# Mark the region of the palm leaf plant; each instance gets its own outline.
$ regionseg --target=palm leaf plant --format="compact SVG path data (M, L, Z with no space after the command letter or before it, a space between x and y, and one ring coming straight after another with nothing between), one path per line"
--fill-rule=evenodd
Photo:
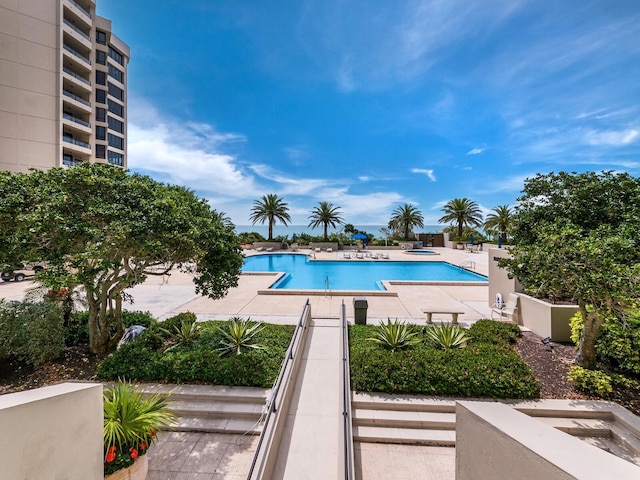
M389 317L386 324L381 321L379 325L375 327L374 336L366 339L389 349L393 352L396 350L410 347L422 342L413 326L404 323L400 323L398 319L391 321Z
M465 329L457 325L440 323L439 325L430 326L423 330L426 336L427 343L436 348L439 348L445 350L464 347L471 338L467 336Z
M218 349L220 357L234 352L239 356L245 349L264 349L264 346L255 342L255 336L265 328L264 324L260 322L253 322L250 318L244 319L237 317L233 317L227 323L225 327L217 327L224 337L220 341L220 345Z
M174 325L172 330L161 328L159 329L171 338L175 343L164 350L166 352L172 350L180 345L189 344L199 338L202 332L201 327L195 320L182 320L180 325Z
M104 437L105 475L109 474L132 465L135 459L146 453L149 447L155 440L158 432L174 423L176 416L166 408L170 405L167 401L168 395L157 394L147 397L135 390L131 384L120 381L114 386L105 390L103 403L104 417Z

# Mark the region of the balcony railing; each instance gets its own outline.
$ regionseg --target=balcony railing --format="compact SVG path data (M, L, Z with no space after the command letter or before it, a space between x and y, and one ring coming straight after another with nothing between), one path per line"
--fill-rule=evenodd
M66 90L63 90L63 94L68 97L90 107L91 105L90 101L85 100L70 92Z
M91 86L91 82L88 80L77 74L68 68L67 67L63 67L63 71L69 75L75 78L89 86Z
M90 128L91 127L90 123L82 120L69 114L65 113L63 113L63 118L64 118L71 121Z
M73 0L68 0L70 3L76 7L83 13L88 17L91 18L91 14L83 7Z
M63 157L63 162L62 160L63 165L67 166L74 167L81 164L82 162L81 160L70 158Z
M90 144L79 140L77 140L69 136L65 135L63 135L63 141L74 144L78 146L79 146L90 149L91 148Z
M92 41L91 40L90 36L80 29L75 25L68 20L64 18L64 24L65 24L84 38L90 41Z
M91 62L89 58L84 56L72 48L64 44L63 48L70 53L84 61L86 63L90 65L91 65Z

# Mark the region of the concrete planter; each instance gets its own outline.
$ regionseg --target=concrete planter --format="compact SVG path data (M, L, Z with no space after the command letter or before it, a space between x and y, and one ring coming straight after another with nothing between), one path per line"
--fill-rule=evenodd
M146 454L137 458L131 466L117 471L112 474L105 476L105 480L145 480L148 472L148 456Z
M519 323L543 338L550 337L552 341L561 342L570 342L570 328L569 323L570 319L578 310L578 305L562 305L552 304L525 294L519 293L519 308L518 312L519 318Z

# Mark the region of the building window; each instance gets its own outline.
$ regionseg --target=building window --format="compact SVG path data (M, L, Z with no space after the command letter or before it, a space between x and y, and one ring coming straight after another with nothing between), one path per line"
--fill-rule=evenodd
M113 130L119 133L124 133L124 123L110 116L108 118L108 123L109 129Z
M108 152L108 163L115 165L122 166L124 165L124 158L122 154L114 152L110 150Z
M121 101L125 100L124 99L124 93L123 89L120 88L109 82L108 84L108 88L109 94L110 95Z
M106 147L105 145L97 144L96 147L96 158L101 159L105 159L106 157Z
M121 65L124 65L124 59L123 55L116 50L111 47L109 47L109 56L114 60Z
M107 63L107 53L104 51L100 50L96 50L96 63L104 65L108 64Z
M115 79L122 83L124 83L124 72L123 72L112 65L108 66L109 75Z
M106 90L96 89L96 102L98 103L105 104L106 102Z
M107 37L105 32L103 31L97 30L96 33L96 42L103 45L106 45L107 41Z
M106 120L106 110L105 108L97 107L96 110L96 121L101 122L105 122Z
M124 107L118 103L110 99L108 101L108 111L120 117L124 117Z
M105 140L106 138L106 128L103 126L96 126L96 139L99 140Z
M102 71L96 71L96 83L100 85L105 85L107 84L106 77L106 72Z
M123 138L109 133L108 136L108 142L109 146L122 150L123 150L124 140Z

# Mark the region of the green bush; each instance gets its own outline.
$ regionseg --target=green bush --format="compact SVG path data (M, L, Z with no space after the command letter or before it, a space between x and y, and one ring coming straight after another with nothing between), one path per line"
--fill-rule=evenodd
M574 345L579 346L582 334L584 324L582 315L578 310L570 319L570 338Z
M0 357L6 357L15 356L36 367L55 359L64 351L65 346L64 342L63 319L62 313L57 306L49 302L36 303L24 302L8 302L0 301Z
M412 349L394 352L378 348L366 340L371 334L372 326L360 325L349 326L351 373L352 388L358 391L477 397L508 398L532 398L536 396L538 389L531 369L510 346L477 342L460 349L440 350L421 344Z
M88 344L89 340L88 321L89 315L89 311L82 311L74 314L68 322L64 326L64 337L65 345L70 346L83 345ZM131 311L123 310L123 325L125 329L133 325L140 325L148 328L156 322L149 312L135 311Z
M265 324L265 328L255 335L256 341L265 346L266 350L252 350L242 354L225 357L220 357L216 350L224 336L218 328L227 323L222 321L200 322L202 332L199 337L189 344L178 345L165 353L163 347L169 336L156 326L152 326L133 342L125 345L119 350L103 361L99 367L99 374L102 378L114 380L118 378L141 381L156 381L176 383L187 383L198 382L221 385L240 385L267 388L271 387L279 372L284 356L292 337L294 326ZM158 324L168 331L167 326L176 325L195 317L192 313L184 313Z
M624 322L620 320L609 320L605 321L602 327L600 335L596 343L596 353L599 360L622 372L636 375L640 375L640 312L633 312Z
M601 396L612 392L611 377L605 373L600 371L584 369L584 368L577 366L571 366L568 377L575 385L578 389L590 394L599 395Z
M515 344L517 340L521 335L520 329L516 324L498 322L490 320L479 320L470 327L468 332L472 342L476 343L505 344Z

